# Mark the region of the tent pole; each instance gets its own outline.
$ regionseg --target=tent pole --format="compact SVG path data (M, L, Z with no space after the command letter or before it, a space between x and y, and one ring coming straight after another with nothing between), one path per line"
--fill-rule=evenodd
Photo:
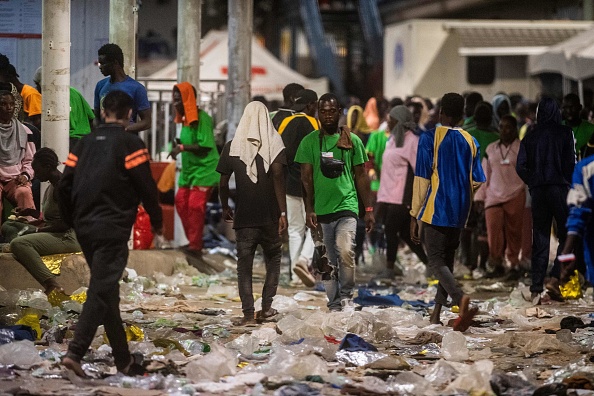
M582 104L584 104L583 86L583 81L584 80L580 79L578 81L578 93L581 105Z

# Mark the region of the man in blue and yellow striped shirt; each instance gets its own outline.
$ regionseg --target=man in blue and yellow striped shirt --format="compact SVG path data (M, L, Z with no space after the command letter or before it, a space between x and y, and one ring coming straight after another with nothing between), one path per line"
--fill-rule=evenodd
M411 237L416 243L420 243L420 228L424 228L429 270L439 281L435 308L431 316L431 323L438 323L442 305L446 304L448 295L452 297L452 304L460 307L460 317L453 329L465 331L477 310L468 308L470 300L457 284L453 275L453 269L455 253L459 243L461 229L465 226L469 213L474 193L486 179L480 163L479 144L469 133L457 127L463 116L464 100L460 94L448 93L441 99L440 120L442 125L421 135L418 146L411 214Z

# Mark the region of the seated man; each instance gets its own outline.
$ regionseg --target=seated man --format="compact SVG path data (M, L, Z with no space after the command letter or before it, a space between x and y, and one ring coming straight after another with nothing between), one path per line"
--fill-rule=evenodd
M5 237L13 231L20 228L18 234L10 243L11 250L15 257L44 288L45 294L50 294L53 289L62 290L55 277L48 269L42 261L41 256L64 253L73 253L81 251L73 229L63 222L59 209L57 187L62 175L57 167L61 164L55 152L48 148L42 148L35 154L32 164L37 178L42 182L49 181L50 185L46 190L42 204L43 212L43 225L36 227L18 222L6 222L2 227L2 232Z
M35 208L31 187L31 180L34 174L31 164L35 149L34 143L31 141L33 136L30 129L13 117L14 113L15 100L11 92L5 91L0 91L0 211L2 211L2 199L6 198L20 210L31 209Z

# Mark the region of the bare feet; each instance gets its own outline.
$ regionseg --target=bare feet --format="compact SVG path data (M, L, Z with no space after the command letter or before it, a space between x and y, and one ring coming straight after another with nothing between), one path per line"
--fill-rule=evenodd
M56 280L55 278L51 278L42 283L45 289L44 292L48 296L53 290L57 290L59 292L64 293L64 289L61 286Z
M64 366L68 369L73 371L77 376L81 377L86 378L87 376L83 370L81 364L77 361L70 357L67 356L62 359L62 365Z
M433 324L442 324L442 322L440 320L440 315L442 307L442 304L438 304L436 303L430 317L430 323Z

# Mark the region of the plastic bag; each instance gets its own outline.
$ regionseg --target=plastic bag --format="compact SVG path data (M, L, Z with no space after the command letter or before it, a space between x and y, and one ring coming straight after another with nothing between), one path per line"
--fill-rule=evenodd
M150 249L154 237L151 228L150 218L148 214L145 210L142 205L139 205L135 223L133 227L133 249L138 250L146 249Z
M40 356L33 342L26 340L21 341L16 341L12 343L5 344L0 346L0 364L5 365L9 365L13 364L20 367L31 366L42 362L43 360Z
M583 297L579 271L575 270L573 275L571 276L569 281L565 284L559 287L562 297L566 299L579 299Z
M404 372L389 378L387 381L389 391L401 394L421 396L430 395L438 395L432 388L429 382L421 376L412 372Z
M213 344L211 347L211 352L189 363L185 369L187 377L194 382L213 381L218 381L221 377L229 375L235 375L237 371L236 367L238 362L236 354L228 350L224 347L218 344Z
M464 335L460 332L456 331L452 331L447 333L443 336L441 349L443 357L447 360L454 361L461 361L465 360L469 358L469 353L468 349L466 345L466 339Z

